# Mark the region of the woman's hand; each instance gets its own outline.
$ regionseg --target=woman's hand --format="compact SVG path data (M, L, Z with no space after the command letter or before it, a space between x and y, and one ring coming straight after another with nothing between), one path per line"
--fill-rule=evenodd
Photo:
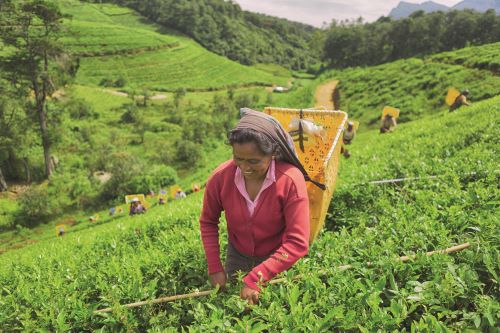
M220 271L222 272L217 272L209 275L209 279L212 286L216 287L218 284L221 290L224 289L227 279L225 271Z
M241 299L246 300L247 300L250 305L258 304L259 292L253 289L246 286L243 286L240 292L240 295Z

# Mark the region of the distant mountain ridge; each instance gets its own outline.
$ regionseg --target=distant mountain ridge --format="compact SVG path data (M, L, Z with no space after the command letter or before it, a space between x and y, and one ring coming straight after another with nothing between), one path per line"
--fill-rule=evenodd
M391 10L389 16L395 19L399 19L402 18L407 17L412 13L416 11L422 10L427 13L438 11L446 11L450 9L450 8L444 5L439 4L432 1L427 1L420 4L410 3L403 1L401 1L395 8Z
M471 9L475 10L479 12L484 12L490 9L494 9L500 13L500 0L464 0L451 7L431 1L426 1L420 4L410 3L405 1L401 1L395 8L393 8L389 14L389 17L396 19L404 18L410 16L413 12L417 11L422 10L427 13L438 11L459 10L467 9Z
M480 12L484 12L488 10L489 9L495 9L499 14L500 12L500 0L463 0L451 8L453 9L460 10L470 8L468 9L473 9Z

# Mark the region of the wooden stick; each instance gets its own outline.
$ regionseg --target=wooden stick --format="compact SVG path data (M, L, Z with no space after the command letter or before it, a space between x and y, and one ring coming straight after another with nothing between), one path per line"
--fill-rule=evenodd
M137 302L123 305L123 307L130 308L140 307L144 305L161 303L174 301L182 299L199 297L206 296L217 290L215 289L212 290L202 291L186 294L172 296L164 297L159 298L151 300ZM102 313L111 312L113 308L107 308L94 311L94 314L98 313Z
M151 300L137 302L123 305L123 307L130 308L141 307L139 306L154 304L169 302L184 299L206 296L216 291L216 288L211 290L194 292L194 293L185 294L163 297ZM426 253L426 256L431 256L435 254L447 254L461 251L471 246L470 243L465 243L441 250L437 250ZM406 262L417 257L417 255L411 255L409 256L402 256L396 259L397 261ZM285 277L271 280L267 284L279 284L289 279ZM93 311L94 314L112 312L112 307ZM351 264L336 267L338 270L342 271L353 268ZM304 277L304 274L300 274L293 277L292 280L300 279ZM328 271L322 270L316 273L318 275L325 275ZM373 262L368 262L366 266L373 266Z
M434 179L442 176L438 176L432 175L433 176L417 177L400 178L392 179L388 179L373 181L368 182L368 184L379 184L392 183L396 183L401 182L414 180L429 179Z

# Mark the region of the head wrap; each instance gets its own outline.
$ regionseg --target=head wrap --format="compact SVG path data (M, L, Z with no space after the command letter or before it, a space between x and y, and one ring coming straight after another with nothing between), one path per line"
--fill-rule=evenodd
M324 190L327 189L325 185L311 179L307 172L301 163L296 152L293 140L277 120L271 116L264 113L247 108L240 109L241 118L238 124L231 132L244 129L250 129L263 134L273 142L277 144L282 154L282 160L297 167L302 173L306 181L309 181Z

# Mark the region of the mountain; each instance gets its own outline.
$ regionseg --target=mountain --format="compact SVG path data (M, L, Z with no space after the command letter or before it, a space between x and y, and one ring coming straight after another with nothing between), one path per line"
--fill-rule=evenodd
M480 12L484 12L488 10L489 9L495 9L499 14L500 12L500 0L463 0L451 8L454 9L458 10L469 9L473 9Z
M421 10L428 13L436 11L461 10L466 9L472 9L479 12L484 12L490 9L495 9L500 14L500 0L463 0L454 6L450 7L436 3L432 1L427 1L420 4L409 3L402 0L395 8L393 8L389 14L390 18L397 19L408 17L412 13L416 11Z
M438 11L445 11L449 10L449 7L436 3L432 1L427 1L420 4L409 3L402 0L397 6L391 10L389 16L395 19L399 19L402 18L407 17L412 13L416 11L421 10L428 13Z

